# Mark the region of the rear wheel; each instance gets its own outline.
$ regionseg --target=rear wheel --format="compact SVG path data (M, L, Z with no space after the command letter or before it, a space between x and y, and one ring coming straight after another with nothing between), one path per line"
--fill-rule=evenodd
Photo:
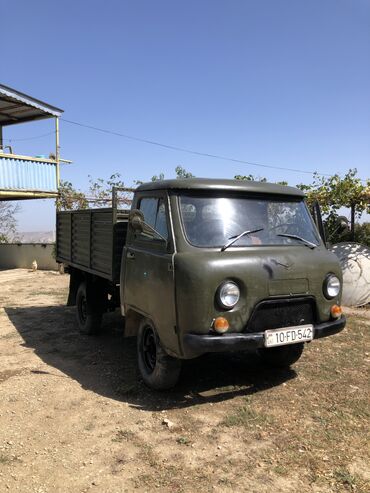
M259 349L259 355L263 363L270 367L281 368L287 368L295 363L301 356L303 352L304 347L304 343L290 345Z
M77 319L79 330L82 334L92 335L98 333L101 327L102 316L102 312L96 310L96 306L94 306L93 300L89 300L87 296L87 292L86 283L82 282L79 286L76 297Z
M166 390L175 386L179 378L181 367L181 360L168 355L162 347L159 338L155 329L150 321L144 319L139 328L137 342L138 360L138 364L141 375L146 385L151 388L158 390Z

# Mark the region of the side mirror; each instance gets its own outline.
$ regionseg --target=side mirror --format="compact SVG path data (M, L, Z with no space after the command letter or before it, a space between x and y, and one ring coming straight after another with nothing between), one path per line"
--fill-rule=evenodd
M143 211L137 210L139 209L135 209L130 212L129 217L129 226L131 227L134 232L139 233L139 234L143 232L144 226L144 216L142 212Z

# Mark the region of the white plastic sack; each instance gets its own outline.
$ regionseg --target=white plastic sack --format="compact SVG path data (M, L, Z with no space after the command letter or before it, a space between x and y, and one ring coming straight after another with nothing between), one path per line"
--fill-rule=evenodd
M343 289L342 304L353 307L364 305L370 302L370 248L357 243L347 242L334 245L331 250L339 259L343 273Z

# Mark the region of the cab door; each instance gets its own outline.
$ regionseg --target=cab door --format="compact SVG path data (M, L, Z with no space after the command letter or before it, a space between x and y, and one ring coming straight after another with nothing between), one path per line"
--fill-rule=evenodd
M124 273L124 286L123 293L125 309L132 309L152 320L164 347L178 353L178 339L176 333L176 321L174 275L173 262L174 248L171 225L169 219L169 203L167 194L163 192L148 192L138 195L133 207L142 211L145 223L149 224L158 234L148 229L141 233L135 232L129 227L127 240L123 255Z

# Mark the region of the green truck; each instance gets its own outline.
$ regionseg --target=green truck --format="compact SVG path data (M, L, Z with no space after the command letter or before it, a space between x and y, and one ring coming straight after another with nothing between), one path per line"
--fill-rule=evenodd
M305 342L336 334L344 328L346 321L340 306L342 283L341 269L336 256L327 250L318 206L310 213L301 191L295 188L260 182L210 179L159 180L141 185L135 190L130 211L118 207L117 190L113 191L112 208L107 208L57 212L57 261L64 264L70 274L68 305L76 305L78 327L83 334L94 334L100 330L103 313L120 307L123 316L125 336L137 336L138 365L144 382L151 388L163 390L173 387L178 381L182 361L210 352L241 351L257 351L266 364L277 367L289 367L301 357Z

